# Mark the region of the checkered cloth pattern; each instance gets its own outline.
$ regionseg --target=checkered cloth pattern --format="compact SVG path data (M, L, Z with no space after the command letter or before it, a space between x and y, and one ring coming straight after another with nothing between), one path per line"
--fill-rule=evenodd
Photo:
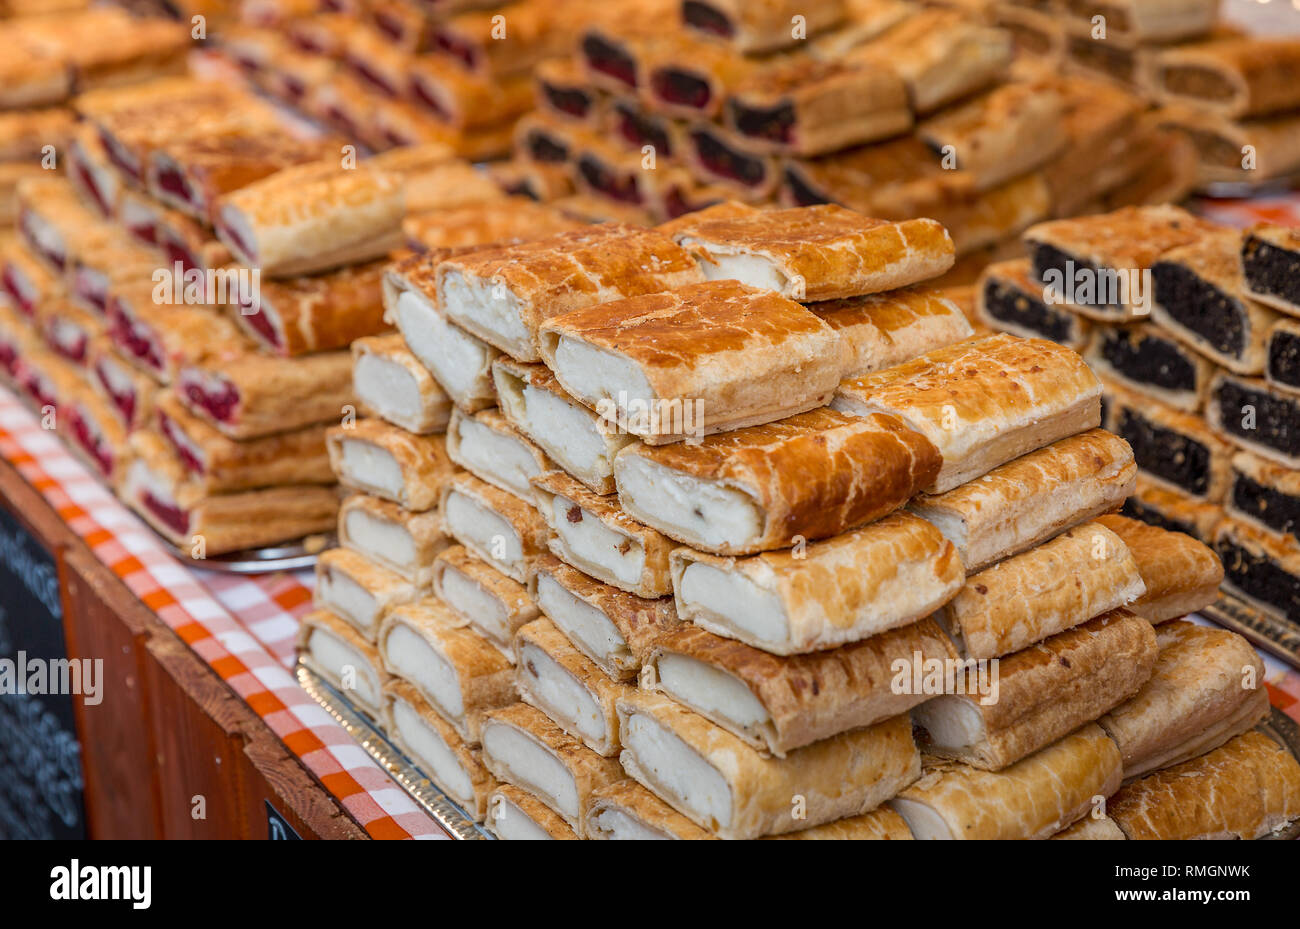
M310 572L249 577L230 577L185 566L166 550L155 533L123 505L7 390L0 386L0 453L46 500L103 563L239 695L373 838L450 838L299 685L290 671L298 617L310 607Z

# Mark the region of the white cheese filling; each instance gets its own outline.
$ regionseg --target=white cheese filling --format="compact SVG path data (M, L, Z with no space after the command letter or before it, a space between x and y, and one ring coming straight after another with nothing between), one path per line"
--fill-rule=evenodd
M914 800L896 797L888 803L906 822L915 839L920 840L951 840L953 837L946 822L933 808Z
M458 271L451 271L442 276L438 293L439 302L451 319L464 325L496 336L499 343L516 349L522 349L532 344L531 333L523 323L518 298L501 283L476 277L467 277Z
M570 520L569 514L577 505L567 498L557 495L551 501L554 527L565 547L575 559L603 572L601 579L613 578L612 583L634 587L639 583L645 568L645 552L640 542L619 531L612 529L589 512L578 507L582 518L575 522Z
M755 640L783 644L789 636L788 621L780 600L775 594L761 588L743 574L721 571L712 565L700 562L691 562L682 573L677 594L685 612L695 608L704 611L706 623L711 620L733 629L745 632Z
M602 430L599 418L592 412L549 391L527 385L523 389L524 419L529 437L567 471L593 481L601 480L613 473L614 456L620 449L635 439L630 435Z
M711 481L704 481L662 466L639 455L629 454L618 457L615 463L615 475L620 501L629 515L675 538L710 547L729 545L740 547L751 545L763 535L764 517L752 497L742 492Z
M732 674L684 655L666 653L661 655L657 663L658 688L685 705L706 715L727 720L736 727L746 730L770 722L770 715L764 706L746 685Z
M530 643L523 646L520 652L521 666L519 670L521 687L526 687L549 715L568 731L576 731L589 741L604 742L608 736L607 725L599 704L579 681L542 649Z
M381 706L381 689L377 674L365 655L329 631L315 627L309 636L307 648L315 663L337 682L352 680L353 690L362 704L373 709ZM344 674L350 667L352 674Z
M371 593L351 576L334 567L322 572L316 591L317 600L363 633L373 637L372 631L380 610L379 603Z
M555 347L553 367L557 377L572 392L591 402L607 399L612 401L619 410L627 410L638 402L647 405L656 398L656 394L639 366L628 359L570 337L561 335Z
M395 457L387 450L370 442L345 438L342 441L342 476L354 485L368 489L394 502L401 502L405 485L402 469Z
M462 402L491 394L490 377L486 372L492 361L499 353L486 343L450 322L425 299L406 290L398 298L396 306L396 323L412 353L421 361L448 394Z
M415 759L433 782L463 808L470 809L475 805L472 779L458 759L455 753L436 730L426 722L419 712L402 699L395 699L392 704L394 724L403 742L416 757Z
M797 300L805 296L806 287L800 282L791 280L768 260L760 256L745 254L719 254L709 249L708 258L696 252L697 263L708 281L734 280L765 290L774 291ZM684 246L692 240L683 240Z
M576 821L580 814L579 791L572 772L548 750L532 738L510 725L488 721L483 727L482 740L484 750L510 775L508 779L537 796L563 815Z
M440 589L444 603L471 625L483 631L503 645L509 641L512 632L508 624L508 611L505 605L476 582L455 568L447 567L441 571Z
M398 425L419 423L423 416L423 405L419 388L414 376L402 366L378 355L368 353L360 355L354 367L353 378L354 391L359 399L383 418Z
M626 732L622 733L623 745L634 757L639 768L654 785L657 791L668 795L678 807L683 807L712 828L730 826L732 814L731 790L722 774L674 734L665 729L652 717L640 712L630 715Z
M926 730L932 743L938 746L957 749L969 747L979 742L985 735L984 718L977 708L966 698L953 695L937 696L914 708L912 712L913 723Z
M379 518L361 508L347 511L344 524L349 546L380 563L394 568L404 575L417 569L415 542L404 525Z
M604 808L597 812L592 819L593 827L609 840L628 840L633 841L656 840L669 840L674 838L650 827L621 810L613 808Z
M393 673L416 685L428 701L448 719L460 721L465 711L458 673L451 663L421 636L407 625L398 622L390 631L383 644L384 659Z
M490 823L493 832L500 840L549 841L554 838L542 827L536 823L515 804L498 794L492 800L492 807L495 811Z
M468 470L490 475L498 482L522 498L532 501L531 478L542 471L529 449L513 436L499 432L469 418L459 420L458 441L458 455Z
M494 562L508 567L511 572L519 573L525 569L521 541L512 526L500 515L461 493L454 491L447 496L443 515L447 532L463 544L475 550Z
M604 613L579 599L548 575L539 574L536 587L538 606L564 634L589 655L600 656L603 663L612 666L616 663L630 662L632 656L626 640L618 628Z

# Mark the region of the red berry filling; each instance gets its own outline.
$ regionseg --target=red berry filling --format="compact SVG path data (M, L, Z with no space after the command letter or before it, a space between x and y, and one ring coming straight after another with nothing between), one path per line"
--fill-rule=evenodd
M146 508L165 525L180 535L188 535L189 523L189 514L175 505L163 501L147 490L142 492L141 499Z

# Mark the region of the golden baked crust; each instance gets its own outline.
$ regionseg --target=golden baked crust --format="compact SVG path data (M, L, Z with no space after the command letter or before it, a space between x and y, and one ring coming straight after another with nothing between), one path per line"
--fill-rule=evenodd
M408 431L418 434L442 433L446 431L453 407L450 399L429 371L408 348L401 333L390 333L383 335L366 337L352 342L353 381L356 385L356 374L367 358L379 359L392 368L400 369L414 385L418 398L418 409L412 413L391 407L378 408L357 398L363 414L378 416Z
M232 308L232 315L245 331L257 339L265 350L287 357L348 347L356 339L383 332L382 281L387 262L378 261L349 267L329 273L280 281L262 280L258 313L251 313L249 307Z
M321 553L316 565L316 584L314 595L316 604L353 624L369 642L376 642L381 625L389 612L397 606L419 599L420 592L411 582L360 553L347 548L333 548ZM373 616L350 616L342 603L330 601L329 592L341 579L365 592L374 602Z
M993 329L1025 338L1047 338L1081 353L1090 343L1092 325L1087 317L1074 311L1074 307L1045 301L1043 284L1032 277L1029 258L1019 258L988 265L980 276L976 291L976 311L980 320ZM993 296L1014 293L1015 307L1030 311L1042 321L1042 328L1036 329L1022 320L1004 318L997 315L992 304Z
M1072 825L1051 836L1055 840L1126 840L1127 838L1117 824L1113 820L1106 816L1097 817L1090 813Z
M885 805L867 813L850 817L808 829L771 837L780 840L913 840L911 832L903 818Z
M1300 107L1300 96L1291 77L1300 66L1300 42L1293 38L1250 36L1197 43L1161 51L1152 66L1151 80L1163 101L1191 105L1211 110L1231 118L1257 116Z
M453 462L483 480L518 496L525 490L507 479L503 479L500 472L473 466L473 462L461 455L462 428L467 421L494 433L503 440L511 442L527 456L534 473L541 473L558 467L543 450L515 429L498 409L486 409L469 416L456 407L452 412L447 428L447 452ZM513 463L506 462L507 469L513 468ZM531 500L531 491L525 497ZM529 476L525 474L522 479L527 480Z
M828 325L786 297L731 281L714 281L571 312L544 322L539 332L540 354L569 393L592 409L610 408L631 432L656 446L685 438L686 417L671 415L671 401L692 402L696 422L691 432L695 437L769 422L825 405L834 391L842 358L838 338ZM555 360L562 339L619 356L635 364L650 386L653 397L600 397L579 388ZM639 416L635 402L656 403L663 416Z
M680 547L671 553L670 562L678 615L718 635L733 638L775 655L803 654L854 642L914 622L938 609L959 591L966 577L955 549L932 524L908 513L899 512L873 523L801 549L769 552L741 559L710 555ZM680 589L685 569L698 562L727 573L738 573L780 601L788 626L781 638L762 638L701 607L683 602Z
M844 20L847 13L846 0L825 0L814 5L802 4L795 0L700 0L689 5L700 10L700 18L696 19L687 10L684 16L685 25L716 41L720 38L739 51L747 53L768 52L796 45L802 38L826 31ZM795 37L792 30L792 21L795 16L802 17L806 30L804 36Z
M1116 534L1096 521L1072 528L1044 545L998 563L974 575L937 616L954 638L965 657L983 659L1008 655L1115 608L1126 605L1141 596L1145 588L1134 557Z
M907 819L915 807L925 808L946 826L948 835L935 837L970 840L989 839L1045 839L1081 818L1093 805L1094 797L1112 795L1121 783L1120 751L1098 726L1089 723L1072 734L1001 771L988 772L953 761L927 767L920 780L902 791L889 805Z
M613 838L600 829L599 820L602 813L614 812L628 818L643 828L659 834L660 838L684 840L710 840L718 838L677 812L635 781L629 779L607 785L592 792L587 812L587 838L595 840Z
M980 476L1003 463L1056 440L1099 425L1101 384L1074 351L1042 340L1027 340L1001 334L932 351L908 363L841 383L832 406L855 415L883 412L896 414L931 440L943 455L944 465L928 493L943 492Z
M925 620L832 649L782 658L731 639L725 639L688 622L658 638L647 660L658 673L658 663L665 654L683 656L732 676L745 685L767 711L771 719L745 730L702 707L690 707L763 753L783 757L795 750L846 731L872 725L892 716L906 713L931 695L895 687L899 662L947 661L958 658L952 643L933 620Z
M1213 538L1215 528L1224 516L1224 509L1214 504L1201 502L1153 481L1143 473L1139 472L1135 494L1125 503L1124 514L1173 531L1182 532L1207 543Z
M1121 789L1110 802L1108 812L1129 839L1257 839L1300 817L1300 765L1289 751L1259 732L1247 732L1209 753L1147 776Z
M354 493L347 497L340 508L337 531L340 545L363 555L395 572L422 589L428 589L433 580L436 563L434 559L450 545L450 540L443 532L441 517L435 510L419 513L408 511L396 503L363 493ZM408 564L396 564L381 557L375 552L367 549L351 537L348 526L350 513L363 513L370 519L386 523L409 538L413 557Z
M438 435L418 436L376 419L361 419L350 425L331 427L326 434L329 458L333 471L343 486L389 499L412 511L425 511L437 504L444 487L452 478L456 468L445 453L445 437ZM402 472L403 486L398 494L369 482L364 474L355 473L344 465L343 445L350 440L376 446L391 455Z
M64 107L52 107L41 109L28 109L0 113L0 159L7 162L31 161L39 163L44 145L54 145L60 150L69 143L76 130L75 113Z
M816 303L806 306L839 334L847 359L841 371L841 378L853 378L897 365L930 351L964 340L974 335L970 322L957 304L945 292L921 287L909 287L878 294Z
M352 701L375 720L381 721L383 717L383 703L382 690L390 678L385 670L378 650L348 623L326 610L314 610L302 619L297 639L298 660L338 689L345 690ZM353 651L364 660L365 666L354 669L359 682L365 674L370 678L367 683L373 686L374 702L367 700L367 693L372 687L349 686L345 688L340 676L313 655L310 648L314 634L322 634L332 637Z
M657 225L655 229L665 235L673 238L703 221L708 221L738 218L758 212L761 208L736 200L726 200L700 210L685 214Z
M539 614L538 608L525 586L500 572L472 554L463 545L453 544L442 551L433 559L431 572L434 595L455 612L454 606L447 600L444 592L445 578L448 571L453 571L480 588L486 596L497 601L504 609L504 639L482 622L482 617L460 614L462 619L503 649L509 649L511 640L519 628L537 618Z
M631 445L615 460L615 480L636 459L697 481L739 491L752 499L762 515L762 533L749 544L712 544L688 528L673 526L656 517L654 500L636 503L620 493L620 503L628 513L682 543L715 554L742 555L788 547L801 539L805 541L830 537L885 516L932 483L940 468L939 454L929 441L894 416L875 414L861 419L821 408L776 422L710 436L698 444L681 443L663 446Z
M1154 623L1160 623L1195 611L1214 602L1223 579L1223 566L1218 556L1206 545L1190 536L1118 515L1103 515L1096 520L1120 537L1135 559L1146 589L1143 595L1129 605L1130 610Z
M972 574L992 563L1036 546L1061 530L1095 518L1121 505L1135 490L1138 470L1127 442L1101 429L1094 429L1061 440L994 469L982 478L938 495L919 495L909 506L910 511L937 524L955 546L967 572Z
M534 561L547 551L547 523L533 504L464 472L458 472L442 489L440 509L446 514L449 499L453 494L463 496L482 509L494 514L512 529L520 544L520 554L517 562L507 562L469 537L456 537L469 551L518 583L525 583Z
M579 228L584 224L567 217L549 205L518 197L507 198L410 214L403 222L403 230L406 240L432 252L471 246L503 245L532 240ZM412 258L389 273L403 274L418 289L432 299L435 294L433 275L436 266ZM405 270L420 267L428 281L417 284Z
M496 824L511 815L522 815L544 832L553 840L577 840L582 837L577 835L571 825L532 794L509 784L498 783L489 798L485 827L500 839L501 833Z
M870 811L920 774L920 758L912 738L910 722L906 715L894 717L872 727L846 732L795 751L784 758L766 758L732 734L661 695L638 691L617 702L624 733L637 715L646 715L717 771L730 789L729 822L719 822L686 807L653 767L639 759L631 749L625 749L620 758L627 773L699 825L729 839L747 839L795 831ZM804 818L795 818L791 797L805 797Z
M245 355L252 346L228 319L208 307L154 303L152 289L148 284L113 290L109 302L108 331L120 356L166 385L174 383L181 366L209 361L217 363Z

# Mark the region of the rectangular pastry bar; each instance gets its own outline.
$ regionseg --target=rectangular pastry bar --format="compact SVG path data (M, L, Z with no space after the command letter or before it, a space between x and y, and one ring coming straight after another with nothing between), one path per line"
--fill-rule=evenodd
M1139 472L1135 494L1126 500L1120 514L1170 531L1183 533L1208 544L1212 540L1215 528L1223 516L1223 509L1216 504L1203 502L1154 482L1147 476Z
M677 812L639 784L629 779L611 784L592 792L587 817L587 838L595 840L707 840L717 838Z
M115 348L126 360L164 384L173 384L185 365L228 361L247 353L249 344L231 321L209 307L155 303L150 284L119 289L110 296L107 313L107 332Z
M452 545L440 553L431 565L434 595L472 628L512 658L511 643L519 628L537 618L538 609L526 588L474 555L462 545Z
M1247 296L1294 316L1300 316L1300 234L1288 227L1270 224L1257 224L1248 231L1242 244L1241 255L1241 266Z
M58 426L65 431L64 436L74 451L97 472L112 488L116 488L125 474L130 455L126 430L116 417L110 403L88 386L81 384L71 397L61 401Z
M1300 107L1300 93L1290 78L1300 67L1300 41L1286 36L1244 36L1239 38L1200 42L1162 51L1153 62L1150 79L1158 94L1166 101L1209 109L1232 118L1264 115Z
M453 476L456 469L446 454L443 436L417 436L375 419L363 419L352 424L332 427L326 435L330 464L333 472L344 487L376 495L415 512L427 511L437 505L444 486Z
M43 303L38 312L38 329L46 344L54 353L80 367L85 368L88 363L91 344L104 335L104 324L101 317L68 300L57 299Z
M1135 560L1147 591L1127 606L1132 611L1155 625L1191 613L1215 602L1224 574L1220 560L1207 545L1187 534L1173 531L1125 516L1112 514L1099 517L1097 521L1120 537Z
M1294 536L1300 539L1300 477L1294 469L1283 467L1249 452L1240 452L1232 458L1232 480L1225 502L1225 510L1234 517L1252 523L1257 527L1281 536Z
M971 324L959 306L943 292L925 287L908 287L883 293L810 304L806 306L836 331L849 359L841 370L841 378L854 378L903 363L929 351L963 341L974 334Z
M695 122L689 124L683 135L683 160L700 178L729 190L736 196L749 201L765 201L775 194L781 181L781 160L769 152L769 147L714 123Z
M745 54L774 51L796 45L800 39L827 31L840 23L847 15L848 5L846 0L826 0L810 6L794 0L772 0L756 3L739 0L685 0L681 5L681 18L684 25L708 38L719 39ZM806 30L801 36L794 33L792 23L795 17L800 17Z
M498 784L489 797L485 825L489 832L499 840L577 840L581 838L563 818L529 792L508 784Z
M390 681L377 650L347 623L326 611L316 610L304 617L299 632L297 647L298 659L336 688L343 689L362 711L376 721L382 721L384 706L384 687Z
M370 642L376 642L380 627L391 610L400 605L420 598L422 592L403 577L372 561L365 556L347 548L335 548L322 552L315 568L316 582L313 601L318 608L325 609L348 622Z
M470 416L454 409L447 431L447 452L452 461L481 479L528 501L533 497L531 478L556 467L553 461L539 448L515 430L498 409L488 409Z
M9 302L27 318L34 319L38 306L44 301L60 295L64 290L64 278L35 258L25 243L16 236L6 236L0 251L3 263L0 267L0 284Z
M1277 321L1270 330L1267 345L1267 359L1264 373L1267 381L1276 391L1293 395L1300 394L1300 320L1283 319Z
M352 343L352 382L356 397L364 412L375 415L409 432L420 434L442 432L446 430L452 410L451 400L430 373L407 347L401 333L361 338Z
M1221 371L1211 383L1205 417L1210 428L1241 447L1290 468L1300 468L1300 397L1275 391L1264 379L1239 377Z
M1042 282L1032 276L1029 258L1022 258L991 264L982 272L977 291L977 312L981 320L994 329L1026 338L1042 338L1081 351L1089 344L1093 328L1088 318L1072 311L1067 304L1047 298Z
M1148 0L1109 0L1105 3L1098 3L1093 0L1064 0L1063 11L1069 18L1078 22L1081 28L1091 26L1093 16L1102 15L1108 28L1116 37L1153 42L1162 42L1197 37L1208 33L1215 24L1218 6L1213 0L1165 0L1159 3Z
M355 493L346 498L339 511L338 528L339 543L344 548L360 554L401 577L419 589L428 589L432 583L434 558L450 544L443 531L441 520L436 512L413 513L392 502L363 493Z
M1267 613L1294 623L1300 622L1300 553L1291 537L1280 539L1275 535L1230 517L1225 517L1217 526L1212 544L1224 567L1224 589L1238 596Z
M534 505L462 471L449 480L442 489L440 505L446 532L475 555L518 583L525 583L533 564L547 549L547 526Z
M1115 381L1140 394L1147 394L1174 409L1189 413L1198 412L1208 392L1215 366L1200 354L1192 350L1154 323L1141 323L1124 326L1098 326L1084 358L1100 376Z
M106 337L92 343L88 365L90 382L110 403L118 419L130 432L153 421L155 395L162 390L154 379L122 359Z

